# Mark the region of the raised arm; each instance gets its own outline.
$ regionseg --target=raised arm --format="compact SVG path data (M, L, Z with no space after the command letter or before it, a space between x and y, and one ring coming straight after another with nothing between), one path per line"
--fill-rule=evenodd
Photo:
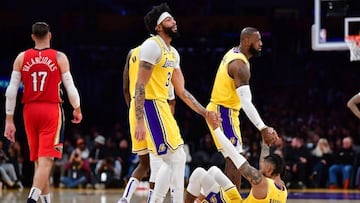
M264 158L270 154L270 147L266 144L265 143L263 140L261 143L261 151L259 159L259 168L262 168L263 165L265 160Z
M347 103L347 106L352 112L356 117L360 119L360 111L358 105L360 102L360 93L358 93L352 97Z

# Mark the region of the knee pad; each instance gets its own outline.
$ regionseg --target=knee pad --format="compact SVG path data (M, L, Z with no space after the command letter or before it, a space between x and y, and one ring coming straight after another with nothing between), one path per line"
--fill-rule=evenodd
M213 166L208 170L208 174L215 179L216 183L218 184L225 190L234 186L234 185L231 181L218 167L214 166Z
M218 167L214 166L213 166L208 169L208 173L212 176L215 177L215 174L220 172L221 174L222 172Z
M187 191L193 195L195 196L199 196L200 194L201 189L201 185L200 181L206 173L206 170L200 167L197 167L192 173L189 179L189 183L187 187Z

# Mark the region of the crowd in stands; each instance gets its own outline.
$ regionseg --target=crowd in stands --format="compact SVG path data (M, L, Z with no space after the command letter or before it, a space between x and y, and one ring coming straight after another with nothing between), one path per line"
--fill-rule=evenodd
M343 126L338 129L332 129L310 128L302 119L297 119L294 124L299 131L293 136L289 135L287 131L283 131L279 128L280 139L271 147L272 151L283 157L286 163L286 171L283 176L288 188L360 188L360 146L354 143L354 138L358 135ZM53 172L52 184L56 187L62 187L71 188L84 187L101 189L106 188L118 188L123 187L132 171L138 162L136 155L130 152L130 143L127 129L119 129L112 134L104 135L93 128L92 134L76 133L68 135L64 147L64 154L63 159L57 160ZM224 168L224 158L216 149L210 134L207 132L202 134L194 134L187 144L188 151L187 174L184 178L187 180L190 173L193 169L199 166L206 168L216 165L220 168ZM23 170L23 153L14 153L19 148L19 142L9 145L8 150L4 150L3 141L0 141L0 163L1 181L10 188L22 189ZM243 124L245 156L253 166L258 167L259 145L259 134L249 125ZM246 181L242 181L244 189L249 186ZM115 126L120 127L119 122Z
M285 95L275 93L274 98L269 99L268 104L263 104L261 113L266 116L275 115L266 119L277 127L280 138L272 147L273 151L284 157L287 167L284 175L288 188L359 188L360 169L359 130L358 120L346 109L345 105L337 105L341 103L345 104L347 97L340 95L334 103L324 100L313 100L312 95L297 107L289 108L274 102ZM53 186L71 187L85 186L99 188L122 187L138 162L136 155L131 153L128 127L125 121L116 123L104 130L95 125L82 129L72 127L67 132L64 148L64 155L62 160L56 160L53 177ZM223 168L224 162L222 155L217 152L210 134L201 120L189 112L185 112L182 118L180 127L189 150L189 171L198 166L207 168L213 165ZM4 149L3 141L0 141L1 157L0 169L5 168L5 165L12 165L12 172L1 173L1 179L10 187L22 188L20 180L25 179L23 167L24 159L26 159L26 143L22 143L23 150L19 142L10 144ZM243 114L243 118L241 124L245 154L251 164L258 168L257 162L259 154L259 145L260 135ZM182 106L180 102L175 116L181 115ZM310 100L313 105L320 107L316 109L310 106ZM305 95L299 95L296 99L300 100ZM126 118L126 114L120 116ZM8 178L3 174L9 174Z

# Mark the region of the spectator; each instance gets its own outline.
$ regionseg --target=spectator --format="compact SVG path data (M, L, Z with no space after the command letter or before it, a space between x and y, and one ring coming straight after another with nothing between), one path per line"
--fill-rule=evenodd
M271 149L274 154L278 154L281 158L284 158L284 149L286 145L286 143L283 137L281 136L279 136L279 139L275 141L276 142L272 145Z
M290 146L285 148L284 151L284 156L286 164L286 169L291 172L292 178L291 176L291 180L286 187L291 188L306 188L306 184L308 175L308 165L311 157L310 152L304 144L304 142L303 138L299 137L294 137L291 142Z
M139 156L135 153L130 153L128 160L129 160L129 168L128 168L126 176L123 178L126 184L128 180L138 164L139 164Z
M85 141L83 138L79 137L76 142L76 147L72 152L68 161L68 162L65 167L66 167L66 170L70 170L73 166L74 162L78 162L81 169L84 172L88 182L90 183L91 181L91 172L90 168L89 159L90 152L88 148L86 146ZM80 161L81 159L81 163Z
M88 171L85 169L84 164L85 163L81 156L79 152L77 152L72 154L67 165L66 170L66 176L61 176L60 181L61 182L60 187L62 187L61 183L62 185L63 183L65 187L70 188L78 187L87 182L87 180L88 180L86 175Z
M260 148L260 143L257 141L252 141L250 144L249 150L246 152L246 156L245 156L248 161L250 165L257 169L259 169L259 164Z
M65 138L63 146L63 154L62 158L58 159L55 159L54 166L52 174L52 185L53 183L54 187L58 187L60 182L61 177L66 176L66 170L67 164L69 160L70 156L74 149L73 145L72 145L70 140Z
M131 177L131 172L128 176L129 169L131 164L131 159L135 157L132 157L131 149L129 147L129 142L125 139L121 139L123 140L120 140L115 152L115 154L113 154L114 158L119 161L122 167L121 179L122 177L127 183L127 178ZM138 162L137 161L135 165L137 165ZM135 167L131 169L133 170L136 166L133 166Z
M105 147L104 148L105 142L105 137L101 135L97 135L94 140L94 147L91 149L89 157L89 160L91 171L94 175L95 173L95 169L98 162L103 159L107 156L107 151Z
M202 139L200 140L199 147L194 153L192 157L192 164L194 168L199 167L208 168L213 165L214 165L221 169L224 169L225 161L222 154L218 152L215 146L214 142L210 133L206 133Z
M95 172L97 179L100 184L100 188L103 188L103 185L105 185L105 188L115 188L120 187L121 183L120 181L121 175L121 169L122 171L121 165L119 160L115 160L112 156L109 156L104 159L98 161L95 171Z
M355 152L352 147L352 138L350 137L344 137L342 140L342 147L336 151L333 155L333 163L329 168L329 188L331 189L338 188L340 184L344 189L348 189L350 184L350 178L354 157L355 159ZM341 175L342 181L342 185L338 181L338 175Z
M21 179L22 175L22 171L24 159L21 152L21 147L19 142L18 141L14 141L16 142L10 144L9 147L8 151L9 157L9 162L13 164L16 172L17 177L20 179Z
M23 190L23 186L21 181L18 178L16 174L15 169L13 164L9 162L10 160L8 156L4 150L3 149L3 141L0 140L0 175L1 179L5 182L6 185L13 188L13 187L17 187L20 189L18 190Z
M310 180L312 180L312 183L314 187L325 187L326 182L326 178L324 177L327 177L329 165L331 164L332 155L332 151L328 142L326 138L320 138L317 143L316 146L311 152L312 157L313 161L313 166L312 171L310 176Z

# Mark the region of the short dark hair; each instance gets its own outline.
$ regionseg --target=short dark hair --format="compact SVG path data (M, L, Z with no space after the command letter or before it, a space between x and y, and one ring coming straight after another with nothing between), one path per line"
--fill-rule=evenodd
M277 154L271 154L265 157L264 156L264 160L268 162L274 166L274 170L273 170L271 175L278 175L283 176L283 175L285 171L285 163L283 159Z
M48 33L49 31L50 33L50 28L48 24L44 22L37 22L32 25L32 34L34 34L36 38L41 39L45 37Z
M144 20L145 25L150 34L157 34L156 30L155 29L157 25L157 21L160 16L163 12L168 12L170 13L171 11L167 3L161 3L160 5L154 6L153 6L152 10L151 10L145 15Z

